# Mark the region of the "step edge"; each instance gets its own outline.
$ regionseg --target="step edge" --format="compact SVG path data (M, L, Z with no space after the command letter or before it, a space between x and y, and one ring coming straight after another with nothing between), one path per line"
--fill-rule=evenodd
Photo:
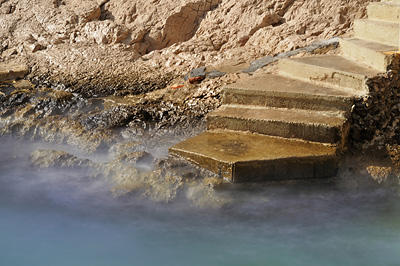
M332 122L331 124L322 122L318 122L296 121L282 118L278 119L272 119L268 118L262 119L252 118L248 118L236 116L232 116L213 114L214 115L207 116L207 118L214 119L223 118L230 119L234 119L246 121L258 121L268 123L279 123L293 125L304 126L317 127L329 129L339 128L343 126L349 120L345 118L338 118L341 120L337 122ZM213 121L207 121L207 125L212 122Z
M388 67L392 64L394 59L395 59L393 55L387 54L393 51L397 51L399 49L394 46L389 47L395 49L381 49L379 50L364 46L358 44L355 40L377 44L380 44L386 46L390 46L385 44L368 40L357 38L348 39L340 39L339 42L340 50L342 55L348 58L354 62L356 62L364 66L367 66L377 70L381 73L387 73ZM363 50L367 50L369 55L376 59L374 60L364 60L365 58L360 54L356 52L351 51L348 47L353 47L353 49L358 48Z
M293 58L283 58L285 59L280 59L284 62L294 62L298 64L313 66L315 66L323 69L332 70L341 74L349 74L358 78L361 80L365 80L373 76L371 73L371 75L365 74L360 74L332 68L323 66L305 63L300 61ZM377 73L375 74L377 74L381 73L375 69L368 67L363 66L363 68L371 70L376 70ZM338 55L336 56L341 57L344 59L352 63L354 62L342 56ZM287 72L282 71L286 75L292 76L291 75L286 73ZM279 73L281 73L281 71L280 69ZM303 78L299 78L302 79L303 81Z
M354 20L354 24L361 23L375 23L387 26L390 27L388 26L395 28L395 27L398 28L400 23L400 22L387 21L374 19L364 18L360 18L362 19L356 19Z
M257 159L239 160L229 161L221 159L215 158L214 156L206 155L202 153L186 150L182 148L178 148L174 147L178 144L186 142L184 141L180 142L172 146L168 150L169 154L179 158L186 159L182 157L185 157L174 152L176 151L206 157L209 159L232 165L238 162L255 162L270 161L272 162L286 159L307 158L315 158L320 157L333 158L337 158L338 156L337 152L338 150L337 146L331 143L317 142L309 141L301 139L291 138L287 138L276 136L265 135L257 133L243 133L243 131L225 130L220 130L216 131L212 130L208 130L202 133L203 134L207 132L217 132L222 134L225 132L231 133L233 132L241 134L255 134L261 136L266 136L269 138L285 140L285 141L303 145L306 144L310 144L313 146L322 146L329 150L316 155L296 156L279 157L270 159ZM310 148L311 150L315 148Z
M339 110L337 111L320 111L303 109L289 108L272 107L264 106L250 105L230 104L226 104L221 106L220 107L220 108L224 108L243 109L248 109L269 110L276 110L288 112L298 112L306 114L306 113L309 114L317 116L322 116L319 114L323 113L322 114L327 117L338 118L346 117L344 116L340 116L348 112ZM211 114L219 111L219 107L218 109L217 109L208 114Z
M334 143L323 142L319 142L302 139L296 138L288 138L279 136L271 135L267 135L255 132L246 131L242 131L227 129L209 129L211 130L207 130L199 134L212 133L217 133L221 134L226 133L231 133L242 135L249 135L247 134L256 135L262 137L267 137L269 138L282 140L284 141L295 142L303 144L308 144L320 146L323 146L330 149L337 151L338 149L337 145L333 144Z
M316 93L294 92L285 92L272 89L268 90L259 90L251 88L239 87L223 87L223 91L234 92L249 92L262 94L268 96L277 96L284 97L282 96L288 97L293 95L300 96L304 96L300 98L309 98L309 96L314 96L322 99L323 98L327 97L332 98L336 98L339 100L345 100L354 98L354 96L358 96L359 95L347 94L337 95L326 93ZM334 88L327 86L319 86L322 88L333 89L337 89L336 87ZM346 91L337 90L335 91L346 93ZM299 81L303 82L303 81L299 79Z
M387 48L394 48L392 49L376 50L369 47L365 47L365 45L363 48L370 50L377 53L381 54L385 56L389 56L385 53L396 51L398 51L398 47L394 45L388 45L384 43L364 39L357 37L353 36L355 37L341 38L339 38L339 46L340 48L340 43L343 42L351 43L355 45L359 45L354 42L358 40L361 41L371 43L384 46L387 46Z

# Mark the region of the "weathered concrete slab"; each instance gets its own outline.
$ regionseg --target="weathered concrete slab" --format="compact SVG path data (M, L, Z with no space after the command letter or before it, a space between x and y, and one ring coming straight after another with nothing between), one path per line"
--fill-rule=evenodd
M382 43L387 45L398 46L399 44L399 23L381 21L375 20L362 19L360 20L355 20L354 27L355 37L361 39Z
M212 131L203 133L186 141L177 144L169 149L170 154L183 158L197 165L219 174L226 179L232 182L248 182L253 181L276 180L331 177L336 175L337 169L337 163L336 148L321 144L285 139L256 134L226 131L220 132Z
M0 81L4 81L15 80L15 79L24 77L28 72L28 67L23 65L16 65L0 64Z
M346 111L350 110L354 95L350 91L321 86L278 75L267 74L265 75L256 76L242 82L231 84L224 87L223 92L223 104L249 105L284 108L292 108L314 110L339 110Z
M380 20L392 22L400 22L400 7L399 2L372 2L367 6L367 10L368 18L374 20Z
M297 58L283 59L279 61L280 74L303 79L310 82L314 82L326 86L331 86L341 88L347 88L353 91L354 94L364 94L366 91L365 81L369 78L368 77L377 75L380 71L364 66L362 66L358 63L337 55L324 55L322 56L316 56Z
M340 44L341 50L344 55L354 59L364 64L366 64L382 72L386 72L388 68L399 54L393 53L398 51L400 49L396 46L392 46L374 42L364 40L355 38L349 38L345 39L341 39Z
M347 130L347 123L345 118L335 113L293 109L268 108L249 106L242 106L224 105L207 116L207 130L226 129L240 131L247 131L262 134L287 138L296 138L311 141L329 143L334 144L340 142L342 133Z

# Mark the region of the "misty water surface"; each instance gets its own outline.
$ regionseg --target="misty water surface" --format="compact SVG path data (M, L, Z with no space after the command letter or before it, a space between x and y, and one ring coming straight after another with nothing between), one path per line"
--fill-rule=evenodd
M395 189L368 185L350 186L332 183L320 184L293 184L289 185L269 184L252 185L239 188L232 187L217 193L228 194L237 200L218 208L196 206L189 200L181 197L170 203L153 202L148 199L130 196L114 197L110 191L110 183L101 179L93 179L87 170L52 169L46 170L31 168L28 158L31 150L44 147L38 143L34 145L2 139L1 143L0 168L0 265L10 266L43 265L59 266L74 265L230 265L398 265L400 260L400 199ZM107 156L101 157L92 156L94 160L106 160Z

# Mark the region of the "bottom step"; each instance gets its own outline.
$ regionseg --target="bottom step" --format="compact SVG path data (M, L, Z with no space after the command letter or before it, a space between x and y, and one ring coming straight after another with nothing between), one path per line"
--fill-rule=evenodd
M332 177L336 175L337 169L337 163L336 148L331 146L321 144L249 133L245 133L233 131L209 131L177 144L169 149L170 154L187 160L190 162L219 174L224 178L232 182L245 182L271 180L276 180Z

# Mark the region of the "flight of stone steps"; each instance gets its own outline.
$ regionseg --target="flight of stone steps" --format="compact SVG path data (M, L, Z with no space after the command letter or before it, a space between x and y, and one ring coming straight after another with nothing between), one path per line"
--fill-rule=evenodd
M355 37L340 40L341 55L316 55L307 57L282 59L279 62L279 75L272 74L256 76L251 79L224 87L223 94L223 105L218 109L207 116L207 131L193 138L177 144L169 149L170 154L187 160L192 163L217 173L224 178L232 182L332 177L336 175L341 152L345 149L350 126L350 111L355 97L365 95L367 91L366 80L382 72L386 72L399 49L400 1L371 2L368 8L368 19L357 20L354 25Z

